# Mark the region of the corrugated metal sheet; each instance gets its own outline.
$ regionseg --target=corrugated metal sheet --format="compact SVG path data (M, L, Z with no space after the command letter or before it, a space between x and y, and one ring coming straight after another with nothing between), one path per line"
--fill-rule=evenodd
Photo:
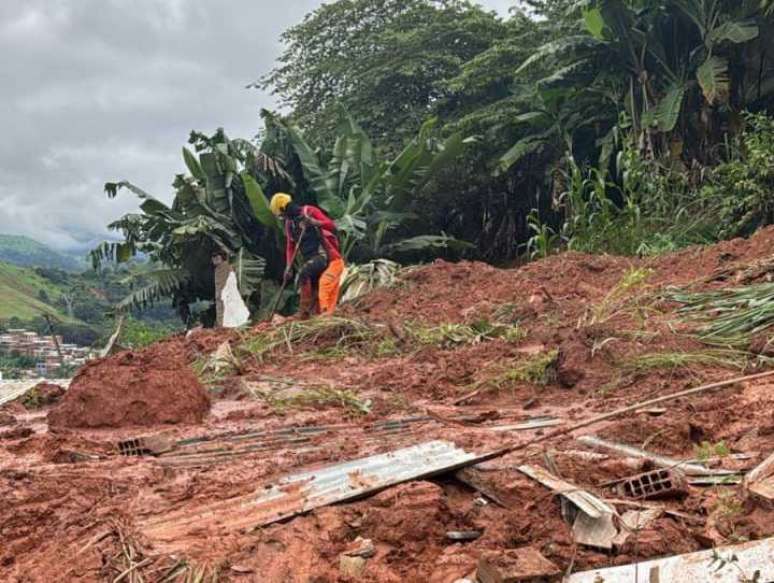
M686 582L727 583L738 583L742 580L752 581L757 570L761 574L756 580L762 583L774 581L774 537L763 540L655 560L616 567L576 573L566 579L566 583L650 583L654 581L680 583ZM728 561L734 556L738 559L722 567L719 562L714 560L718 556Z
M354 498L399 483L459 468L484 458L457 448L454 444L443 441L432 441L391 452L364 458L286 477L257 496L255 500L255 507L258 517L258 524L267 524L292 515L330 504Z
M413 417L377 422L363 426L348 424L321 426L293 426L262 432L249 432L238 434L215 434L186 439L176 442L174 449L159 456L159 463L173 467L200 467L220 463L226 463L240 457L260 452L287 449L304 452L328 449L332 440L355 440L363 446L377 445L388 442L395 448L414 442L423 437L428 438L437 422L432 417ZM487 431L500 432L536 429L563 423L559 420L551 417L540 417L527 420L519 424L471 427L470 431ZM319 438L326 435L326 439Z
M263 526L323 506L360 497L400 483L458 469L491 458L492 453L477 455L466 451L447 441L430 441L393 451L286 476L275 483L262 486L253 494L223 501L202 507L193 515L188 511L177 512L144 522L143 531L150 537L170 540L196 528L199 523L211 523L214 518L227 530Z
M0 405L7 403L23 395L36 385L43 381L59 385L65 388L69 387L70 379L33 379L29 380L10 380L0 381Z

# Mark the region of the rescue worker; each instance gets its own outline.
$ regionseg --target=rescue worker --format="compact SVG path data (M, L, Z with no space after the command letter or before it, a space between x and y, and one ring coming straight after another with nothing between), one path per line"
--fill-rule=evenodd
M333 315L339 295L340 279L344 269L344 264L340 251L335 222L316 206L310 205L299 205L293 202L291 195L284 193L277 193L271 198L270 207L273 214L283 219L286 239L286 267L284 277L286 283L292 277L293 259L298 250L303 261L298 280L300 299L300 311L302 319L308 318L312 314Z

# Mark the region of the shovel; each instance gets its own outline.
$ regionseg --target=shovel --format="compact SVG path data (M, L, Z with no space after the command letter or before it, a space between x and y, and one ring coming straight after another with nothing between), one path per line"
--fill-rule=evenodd
M276 312L278 306L285 288L289 280L284 279L279 290L275 298L272 303L270 311L265 321L271 321L271 320ZM300 248L300 243L306 229L306 223L302 227L298 242L294 250L289 266L292 266L294 263Z

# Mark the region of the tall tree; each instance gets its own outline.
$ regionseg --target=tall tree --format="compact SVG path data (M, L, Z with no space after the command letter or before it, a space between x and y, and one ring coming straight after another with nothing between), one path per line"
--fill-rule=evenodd
M255 84L272 90L291 111L294 119L307 133L313 144L330 143L334 139L338 122L338 104L344 105L354 118L360 120L366 133L373 138L377 146L387 146L395 152L414 136L418 127L434 113L435 105L448 94L444 81L457 76L465 63L488 48L505 34L505 27L496 15L464 0L340 0L322 6L282 35L286 46L277 67Z

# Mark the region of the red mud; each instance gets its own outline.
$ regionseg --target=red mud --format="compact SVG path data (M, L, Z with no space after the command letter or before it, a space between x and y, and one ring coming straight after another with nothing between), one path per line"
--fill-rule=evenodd
M738 374L736 370L696 365L679 368L633 369L625 365L640 354L700 350L670 306L654 299L665 285L708 289L736 284L732 273L772 254L774 228L751 237L647 260L565 253L511 271L473 262L436 263L411 270L394 289L380 289L339 311L342 316L364 320L388 340L407 327L488 320L518 324L526 333L523 341L490 340L453 347L403 345L382 355L354 348L332 356L318 349L333 347L338 339L322 336L260 361L239 351L239 333L201 330L171 338L144 351L120 354L82 369L62 403L48 415L51 427L82 427L78 430L48 434L38 420L14 411L21 428L35 427L34 435L0 441L0 499L11 501L0 506L0 581L111 581L128 568L122 549L130 545L145 581L156 580L180 559L207 569L213 580L334 583L354 580L340 571L341 556L358 538L371 540L376 554L366 560L360 581L449 583L473 574L481 556L529 546L564 571L621 564L774 534L774 510L745 495L741 486L689 487L687 496L659 502L680 515L665 514L610 553L576 545L555 494L515 469L523 463L545 466L551 458L561 477L601 497L617 497L608 484L649 468L606 451L593 461L571 453L586 450L571 434L478 466L484 495L448 474L398 485L361 500L332 505L256 529L249 506L257 491L286 475L435 439L449 440L471 452L483 453L510 443L527 441L552 429L492 432L491 426L515 424L531 416L555 415L564 424L657 396ZM722 441L731 452L749 454L749 460L719 460L719 467L750 469L771 452L774 435L774 382L768 379L664 404L661 414L638 413L589 428L587 432L677 458L695 458L699 448ZM220 395L208 417L209 400L188 365L207 356L228 340L240 360L238 368L207 382L212 395ZM205 438L157 458L122 457L115 452L118 439L163 433L172 439ZM311 386L328 387L372 404L366 415L340 401L284 403L261 399L254 389L302 394ZM495 380L538 355L557 350L558 356L544 382ZM622 301L609 295L631 268L652 270L640 289L629 290ZM374 429L387 419L421 417L415 424L393 430ZM447 531L481 530L481 536L467 543L448 539ZM484 390L459 407L453 402L476 386ZM263 323L242 334L258 335L272 326ZM308 437L299 430L322 426L328 429ZM265 438L248 436L293 427ZM755 345L762 351L768 339L758 338ZM632 507L616 503L619 514Z
M200 423L209 412L210 399L203 387L183 358L170 349L174 344L161 344L142 351L127 352L89 363L78 372L60 405L48 413L48 421L51 428L104 427L189 423Z

